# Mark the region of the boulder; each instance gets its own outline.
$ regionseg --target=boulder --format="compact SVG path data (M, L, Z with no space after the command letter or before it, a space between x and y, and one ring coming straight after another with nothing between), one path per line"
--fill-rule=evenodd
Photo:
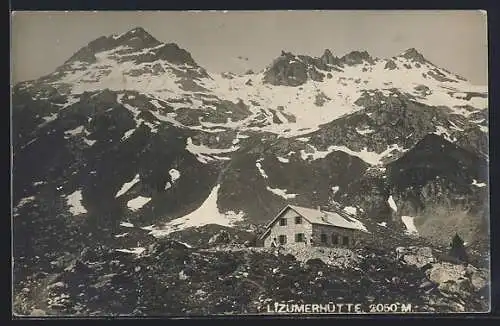
M436 261L435 257L433 255L432 249L428 247L420 247L413 246L409 247L400 247L396 248L396 254L397 258L405 263L405 264L415 266L421 268L425 266L428 267L427 265Z
M465 267L462 265L458 265L445 262L433 264L432 268L428 269L426 272L427 277L432 281L438 284L440 284L450 280L454 281L465 275Z
M35 308L37 309L33 309L30 314L32 316L45 316L46 314L47 313L44 310L40 309Z
M470 279L474 290L477 291L481 289L486 286L489 282L489 278L488 273L486 270L476 268L470 264L466 266L465 271L465 275Z
M426 281L422 282L419 286L419 288L426 290L430 289L431 288L435 287L434 283L433 283L429 281Z
M461 278L457 280L448 280L444 282L439 284L438 289L441 291L445 292L458 294L462 296L469 296L472 292L472 285L469 279L463 278Z
M439 284L440 288L444 287L444 289L461 291L466 289L472 291L478 291L488 284L488 275L486 271L478 269L471 265L453 264L445 262L435 264L425 272L428 278L433 282ZM450 281L457 283L454 284L449 283L444 285L441 285Z

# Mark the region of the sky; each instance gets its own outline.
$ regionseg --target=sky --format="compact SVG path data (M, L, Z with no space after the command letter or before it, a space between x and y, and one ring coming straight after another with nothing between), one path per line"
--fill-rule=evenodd
M210 72L230 71L238 73L251 69L258 71L270 64L283 51L320 57L325 49L330 49L335 56L341 56L353 50L367 50L373 57L387 58L397 55L409 48L415 48L431 62L466 78L474 84L488 85L487 63L488 59L486 13L477 10L461 11L344 11L281 11L197 12L136 11L76 12L14 12L11 17L11 41L12 83L35 79L53 71L79 49L98 37L121 33L140 26L161 42L173 42L190 52L195 61Z

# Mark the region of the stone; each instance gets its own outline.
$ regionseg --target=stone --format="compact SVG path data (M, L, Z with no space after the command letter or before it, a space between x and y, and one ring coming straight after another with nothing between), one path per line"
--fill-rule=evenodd
M434 264L432 268L429 269L425 272L429 280L439 285L439 289L448 292L452 292L465 295L478 291L488 284L488 274L485 272L470 265L466 266L459 264L453 264L445 262Z
M32 310L30 314L32 316L45 316L46 314L46 312L45 311L41 309L36 308Z
M425 281L419 285L419 288L423 289L427 289L432 288L435 286L434 283L433 283L429 281Z
M179 275L179 279L181 280L185 280L189 278L184 272L183 270L177 275Z
M428 247L420 247L413 246L409 247L400 247L396 248L396 254L397 258L405 263L405 264L415 266L421 268L425 266L430 263L432 263L436 261L435 257L433 256L432 249Z
M453 280L448 280L444 282L439 284L438 289L445 292L458 294L462 296L468 296L471 294L472 290L472 286L469 279L462 278L455 281Z

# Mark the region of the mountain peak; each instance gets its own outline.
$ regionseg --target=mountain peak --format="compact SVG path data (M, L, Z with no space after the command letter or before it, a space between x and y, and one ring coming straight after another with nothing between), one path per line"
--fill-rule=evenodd
M136 27L126 32L116 36L114 35L110 38L118 42L122 45L127 45L135 47L141 47L141 46L145 47L158 45L161 43L157 40L142 27Z
M119 46L127 46L136 49L147 48L160 45L161 43L145 30L141 27L136 27L126 32L118 35L102 36L92 41L78 51L68 60L65 62L69 62L77 60L85 62L95 62L95 54L99 52L110 50Z
M143 33L150 34L148 33L147 33L145 29L139 26L137 27L136 27L130 30L128 33Z
M134 27L134 28L124 33L114 36L116 35L111 36L116 40L120 40L133 38L148 39L154 39L152 35L147 32L144 28L140 27Z
M425 63L427 61L423 55L418 51L414 48L409 48L400 55L402 57L411 60L421 63Z
M323 56L333 56L333 55L330 49L325 49L323 53Z
M342 61L348 65L354 65L363 63L363 61L366 61L370 63L373 63L373 59L367 51L360 51L356 50L344 55L341 59Z

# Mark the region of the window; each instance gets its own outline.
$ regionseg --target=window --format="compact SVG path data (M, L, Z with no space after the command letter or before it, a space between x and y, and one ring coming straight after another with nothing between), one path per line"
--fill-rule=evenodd
M286 244L287 240L286 235L280 235L279 238L279 243L282 245Z
M287 220L285 218L281 218L279 224L281 226L286 226L287 224Z
M297 233L299 234L295 234L295 242L304 242L304 240L305 238L303 233Z
M300 224L302 223L302 219L301 216L296 216L295 219L295 224Z
M349 237L345 236L343 238L343 245L349 245Z
M336 234L332 234L332 244L339 244L339 236Z
M323 243L327 243L327 235L325 234L321 234L321 242Z

